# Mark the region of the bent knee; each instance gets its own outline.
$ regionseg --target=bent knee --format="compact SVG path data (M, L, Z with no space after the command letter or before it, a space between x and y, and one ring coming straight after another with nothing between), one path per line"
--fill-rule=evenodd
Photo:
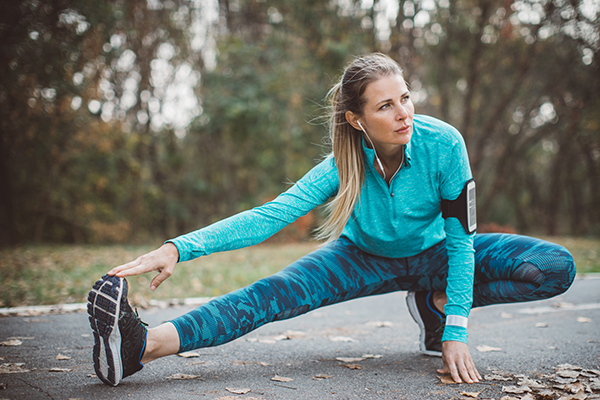
M537 294L543 298L549 298L566 292L574 281L576 274L576 267L572 256L563 246L558 246L560 249L554 249L541 257L535 262L526 262L519 266L519 272L520 278L537 286Z

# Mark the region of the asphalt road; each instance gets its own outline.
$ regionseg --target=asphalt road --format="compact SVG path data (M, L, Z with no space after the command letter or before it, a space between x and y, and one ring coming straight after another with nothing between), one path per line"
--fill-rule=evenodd
M316 310L300 317L267 325L236 341L217 347L196 350L198 356L189 358L172 356L148 364L142 371L126 379L117 387L106 386L95 377L91 360L92 340L86 312L0 317L0 342L19 340L21 345L0 347L0 399L331 399L464 399L460 392L480 392L479 398L500 399L503 386L517 382L486 381L471 385L443 385L436 372L442 360L418 354L418 328L409 316L405 303L405 292L360 299ZM524 375L534 378L552 374L558 365L567 363L591 370L600 370L600 276L579 277L565 294L546 301L492 306L473 310L469 322L471 353L482 375L500 371L510 377ZM190 307L178 306L140 310L141 317L153 326L186 312ZM22 372L3 374L13 368ZM276 376L290 379L274 381Z

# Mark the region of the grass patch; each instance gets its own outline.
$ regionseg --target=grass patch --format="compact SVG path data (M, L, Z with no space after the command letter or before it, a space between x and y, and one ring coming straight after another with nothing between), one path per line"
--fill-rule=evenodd
M131 261L140 255L152 250L153 246L105 246L39 245L0 250L0 307L86 302L89 290L95 281L114 266ZM215 254L177 265L173 275L154 292L150 291L149 286L154 273L129 278L133 303L142 304L152 299L163 300L175 298L214 296L226 293L247 285L263 277L273 274L317 247L317 243L266 244L229 252ZM569 249L575 258L578 273L600 272L600 239L560 237L548 237L544 239L563 245Z
M0 307L10 307L28 305L39 305L86 302L89 291L95 281L113 267L133 260L139 256L154 249L152 246L123 246L38 245L0 250ZM215 296L232 291L278 271L317 247L317 243L275 244L265 244L235 251L214 254L188 262L178 264L173 275L154 292L148 289L155 272L128 278L133 302L141 305L151 299L164 300L176 298Z
M564 237L542 237L542 239L565 246L570 251L574 258L578 274L593 273L600 273L600 238L586 238Z

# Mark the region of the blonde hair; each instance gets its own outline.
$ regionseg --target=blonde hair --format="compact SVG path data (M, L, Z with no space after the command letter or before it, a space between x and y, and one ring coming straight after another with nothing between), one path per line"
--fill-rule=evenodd
M330 104L329 123L329 132L333 155L339 176L339 190L336 196L326 207L328 215L325 221L317 230L317 239L329 242L336 240L341 234L352 214L359 198L365 174L364 154L362 147L362 132L354 128L346 119L346 112L350 111L358 116L362 115L366 100L363 95L368 84L382 77L397 75L402 75L402 70L398 64L388 56L380 53L372 53L355 59L345 68L344 73L339 81L329 92L327 96Z

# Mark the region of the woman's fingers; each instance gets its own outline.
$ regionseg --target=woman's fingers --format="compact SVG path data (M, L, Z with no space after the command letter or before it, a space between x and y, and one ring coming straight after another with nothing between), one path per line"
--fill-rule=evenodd
M454 381L459 383L463 382L471 383L478 382L482 379L473 362L466 344L459 342L448 341L443 343L443 368L437 371L444 374L450 373Z
M171 243L167 243L158 249L139 257L134 261L115 267L108 272L109 275L116 275L119 277L124 277L137 275L148 272L155 271L159 271L158 275L154 277L151 283L151 290L155 290L165 280L171 276L177 263L179 256L177 248Z

